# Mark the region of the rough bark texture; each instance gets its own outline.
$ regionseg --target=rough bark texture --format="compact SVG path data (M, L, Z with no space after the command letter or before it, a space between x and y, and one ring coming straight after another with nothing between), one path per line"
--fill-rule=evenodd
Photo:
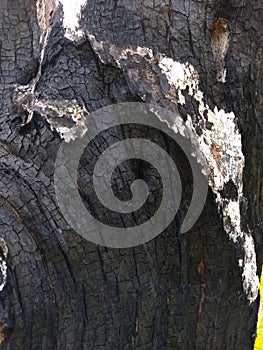
M209 106L234 112L241 132L246 164L244 174L244 194L247 200L242 209L242 225L250 229L255 240L258 268L262 263L262 198L263 194L262 129L262 58L262 1L173 1L169 0L107 1L91 0L82 8L81 21L82 39L65 36L62 7L48 0L36 1L27 0L13 1L2 0L0 4L0 46L1 64L0 68L1 110L0 151L1 166L0 196L2 289L0 293L0 349L75 349L201 349L252 349L255 335L258 301L249 304L242 282L242 270L238 264L241 252L226 234L221 214L217 207L214 194L210 188L204 210L196 225L185 235L180 234L179 225L189 199L185 196L185 205L170 226L154 240L143 245L127 249L108 249L89 242L71 230L61 215L56 203L53 182L53 169L57 151L61 142L58 125L70 126L67 121L53 119L41 112L38 104L16 98L17 86L34 85L34 96L45 103L63 99L82 105L90 112L113 103L128 101L144 101L158 104L168 109L178 111L185 120L188 114L194 119L198 114L195 100L185 93L186 104L178 104L176 92L171 90L158 65L160 54L179 62L192 64L198 73L205 101ZM106 145L115 137L121 138L132 130L118 129L104 135L103 139ZM165 136L158 134L154 138L173 154L177 149ZM153 61L135 53L138 46L153 49ZM185 185L189 180L188 169L182 154L178 159ZM132 163L127 163L118 176L126 172L134 179L137 170ZM120 60L118 55L127 48L131 52L125 60ZM218 75L225 66L227 70L225 84ZM230 198L233 194L230 186L225 189L224 196ZM96 215L103 215L102 208L95 206ZM90 164L83 156L83 168ZM148 166L141 164L143 177L145 172ZM28 112L33 111L32 118L28 123ZM138 135L144 132L138 128L134 131ZM8 267L6 280L4 266Z

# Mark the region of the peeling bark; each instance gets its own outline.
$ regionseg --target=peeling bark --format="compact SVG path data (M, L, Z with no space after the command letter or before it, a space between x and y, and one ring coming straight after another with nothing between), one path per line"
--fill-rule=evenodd
M66 1L21 0L17 2L2 1L0 44L1 56L0 79L2 120L0 134L1 173L0 196L1 239L0 244L0 342L2 349L249 349L253 348L257 316L258 267L262 265L262 197L263 193L262 126L262 2L243 2L147 1L77 1L70 7ZM150 137L176 157L185 192L179 213L169 227L155 239L140 246L126 249L111 249L88 242L72 230L62 216L56 202L53 181L53 171L57 152L63 138L67 141L82 137L86 131L82 121L86 115L110 104L131 101L148 102L179 113L182 120L169 121L171 127L183 123L198 151L194 156L204 161L203 168L208 170L210 188L204 211L192 229L183 235L180 229L192 194L190 170L184 156L167 136L152 131ZM103 207L89 198L88 175L92 164L100 152L117 138L143 135L150 131L140 127L112 129L102 135L92 146L90 155L84 155L80 163L80 184L85 204L100 218L108 214ZM139 172L155 174L149 165L129 162L115 175L125 196L129 194L124 179L126 175L130 182ZM155 209L158 197L150 206L150 211Z

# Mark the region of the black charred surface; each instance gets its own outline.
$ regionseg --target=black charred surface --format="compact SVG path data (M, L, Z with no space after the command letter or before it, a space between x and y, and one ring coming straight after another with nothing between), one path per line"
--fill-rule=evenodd
M238 265L238 255L224 232L214 196L209 192L204 211L195 226L183 236L178 228L186 212L184 207L167 229L153 240L143 245L127 249L111 249L94 245L72 231L61 215L55 200L53 181L54 162L61 140L59 136L40 115L35 114L29 124L22 126L27 117L27 112L15 106L12 99L15 86L28 84L37 74L41 47L39 43L40 33L34 0L1 1L0 31L1 55L0 77L1 107L0 148L0 235L5 241L9 251L7 284L0 293L0 335L1 349L68 349L144 349L198 349L252 349L257 316L257 303L249 306L242 288L242 270ZM81 23L86 33L95 35L97 40L112 44L121 49L140 46L146 46L178 61L191 63L199 73L204 98L212 110L216 106L234 112L242 129L243 149L246 159L244 186L248 204L247 218L249 226L255 227L259 267L262 262L262 197L263 193L262 130L262 3L242 1L221 2L171 1L104 2L92 0L83 8ZM157 70L147 61L136 62L132 59L121 67L117 67L113 57L104 51L103 62L88 40L78 45L64 38L60 22L53 24L43 63L43 70L35 92L42 99L75 99L90 112L116 102L144 100L155 103L172 110L177 110L177 94L167 96L167 82L156 74ZM216 68L210 45L211 28L215 19L222 16L227 19L231 29L230 46L226 57L227 77L225 84L216 81ZM186 167L184 179L187 192L191 194L191 177L182 156L178 162ZM197 106L188 101L181 111L183 118L188 112L194 119ZM134 164L127 164L116 174L120 180L124 171L134 178ZM224 190L226 197L233 198L237 195L230 183ZM165 147L169 146L171 152L176 151L164 136L159 136ZM153 172L147 164L141 164L142 170L139 175L144 177L146 168ZM136 78L128 72L133 69L138 73ZM124 132L117 132L117 137L122 138ZM111 144L106 136L105 143Z

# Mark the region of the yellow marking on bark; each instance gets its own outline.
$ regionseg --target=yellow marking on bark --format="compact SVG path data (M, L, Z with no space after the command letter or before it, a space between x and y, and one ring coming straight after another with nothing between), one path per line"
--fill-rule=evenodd
M258 312L257 331L257 335L254 346L254 350L263 350L263 267L262 269L260 281L260 304Z

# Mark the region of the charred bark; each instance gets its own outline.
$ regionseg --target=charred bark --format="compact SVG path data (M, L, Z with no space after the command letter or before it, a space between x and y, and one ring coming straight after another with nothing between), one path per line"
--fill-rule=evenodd
M253 261L255 253L259 270L262 264L262 197L263 193L262 130L262 55L262 2L234 1L106 1L89 1L79 9L80 16L60 4L50 0L1 1L0 63L1 108L0 151L1 156L0 207L1 230L0 253L0 349L198 349L252 349L255 336L258 303ZM132 248L116 249L96 245L86 240L71 229L61 214L56 201L53 180L54 165L58 149L63 139L81 137L82 128L78 121L67 119L61 110L79 108L87 114L114 103L133 101L153 103L179 114L201 138L205 130L214 129L204 117L215 109L225 111L220 115L214 112L213 118L228 118L231 111L235 114L236 132L241 134L245 165L242 184L228 181L221 190L211 177L207 200L202 214L192 229L184 235L180 231L180 225L186 213L192 189L190 170L184 157L168 137L160 133L149 135L172 154L176 154L186 193L179 213L166 230L152 241ZM93 147L93 155L111 144L113 138L124 138L132 134L141 135L149 131L136 127L109 130ZM116 175L122 182L124 174L129 174L129 182L139 174L145 177L154 170L146 164L129 162ZM85 184L90 158L81 159L83 199L98 217L104 216L104 209L88 200L89 190ZM232 200L240 206L241 230L245 234L233 242L234 223L227 215L227 204ZM169 75L169 67L188 70L194 86L182 86ZM215 167L223 166L222 151L208 140ZM248 259L247 240L255 241L255 252L251 247L251 265ZM197 99L197 91L203 91L203 99ZM200 112L201 103L208 107L207 111ZM149 207L154 210L159 196ZM127 187L118 189L128 195ZM221 140L216 131L212 136Z

